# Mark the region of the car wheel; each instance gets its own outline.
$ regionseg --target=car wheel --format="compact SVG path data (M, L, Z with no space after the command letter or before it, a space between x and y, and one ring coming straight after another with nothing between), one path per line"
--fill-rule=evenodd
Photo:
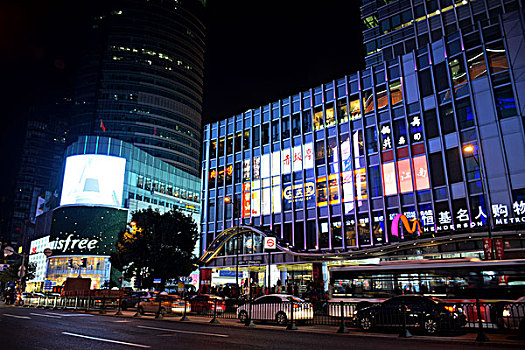
M438 324L436 320L432 318L426 318L423 322L423 328L425 333L429 335L434 335L438 333Z
M368 331L372 329L373 327L373 319L368 315L364 315L358 319L358 325L360 329L364 331Z
M144 315L145 312L144 311L143 307L139 307L138 311L140 315Z
M239 315L238 317L241 323L246 323L247 319L248 319L248 315L246 311L240 311Z
M276 321L278 325L283 326L287 325L287 317L285 313L283 312L278 312L276 315Z

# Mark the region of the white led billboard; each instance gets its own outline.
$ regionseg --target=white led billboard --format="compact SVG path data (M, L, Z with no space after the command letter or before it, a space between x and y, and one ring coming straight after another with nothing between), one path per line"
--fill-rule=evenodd
M92 155L79 155L71 156L66 159L66 163L60 205L78 204L107 205L117 207L122 207L122 200L125 170L126 159L120 157L90 154Z

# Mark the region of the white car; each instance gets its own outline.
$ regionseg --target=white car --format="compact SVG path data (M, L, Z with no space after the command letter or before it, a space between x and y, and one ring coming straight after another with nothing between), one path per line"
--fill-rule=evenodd
M298 321L311 320L313 319L313 308L312 304L305 301L292 295L284 294L272 294L268 295L262 296L254 300L252 306L252 320L266 320L275 321L280 325L286 325L291 317L291 310L293 307L293 319ZM237 316L242 323L247 321L250 310L250 305L247 303L237 308Z
M518 299L513 303L505 306L503 309L502 317L506 328L511 329L516 329L525 330L525 296Z

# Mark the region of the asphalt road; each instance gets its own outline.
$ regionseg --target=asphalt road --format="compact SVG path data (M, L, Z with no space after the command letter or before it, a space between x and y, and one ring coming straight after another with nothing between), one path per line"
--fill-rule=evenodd
M369 349L374 350L396 348L420 350L423 346L425 350L440 349L479 349L479 345L425 343L407 339L351 336L336 334L317 334L279 329L247 328L177 322L164 322L142 319L120 318L87 314L29 308L1 307L0 312L0 349L83 349L174 349L196 350L207 349L306 349ZM499 348L484 343L484 349Z

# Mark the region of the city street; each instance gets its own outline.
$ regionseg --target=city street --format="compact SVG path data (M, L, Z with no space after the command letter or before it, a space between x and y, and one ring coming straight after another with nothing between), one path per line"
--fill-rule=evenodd
M175 322L161 322L144 319L121 318L79 313L46 310L29 308L0 307L0 343L3 349L111 349L138 348L165 349L312 349L339 349L346 348L350 345L356 349L382 349L387 348L420 349L423 345L427 350L447 348L454 349L477 349L481 345L458 343L424 342L413 339L404 339L388 336L361 336L353 334L324 334L302 331L287 331L282 328L271 329L234 327L228 326ZM483 344L482 348L491 349L502 348L499 344Z

